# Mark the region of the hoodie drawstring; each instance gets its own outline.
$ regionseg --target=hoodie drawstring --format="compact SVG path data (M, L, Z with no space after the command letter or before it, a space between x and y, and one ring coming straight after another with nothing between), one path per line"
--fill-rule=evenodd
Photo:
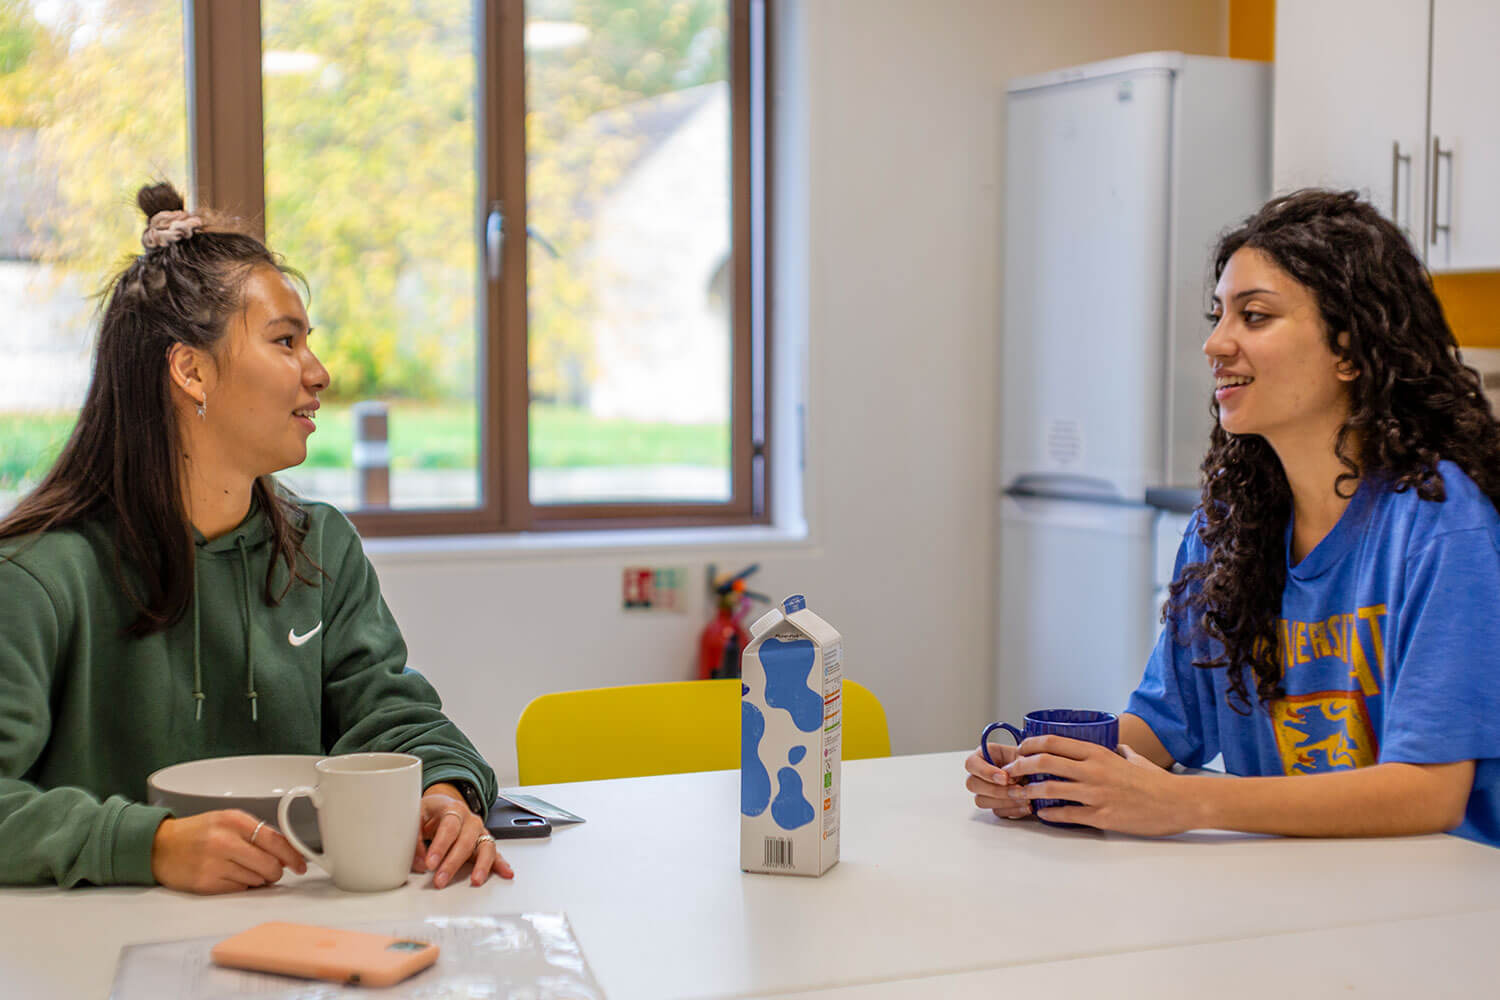
M243 587L242 591L245 634L245 657L247 666L246 693L250 702L252 721L258 721L258 695L255 689L254 676L253 643L253 627L250 597L251 591L251 581L248 556L244 535L240 534L236 540L241 562Z
M195 551L193 563L193 667L194 671L193 684L193 697L195 701L195 721L201 721L204 693L202 687L199 596L198 579L198 559Z

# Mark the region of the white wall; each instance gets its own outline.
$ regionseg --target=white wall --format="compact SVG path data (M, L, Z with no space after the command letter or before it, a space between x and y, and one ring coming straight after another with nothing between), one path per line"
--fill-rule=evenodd
M1226 52L1226 0L969 0L807 0L784 4L781 23L793 37L779 54L788 75L777 88L787 120L781 193L778 358L807 361L806 391L781 394L780 458L795 461L798 395L806 404L806 539L629 548L551 548L547 539L468 550L372 541L370 547L388 598L409 639L413 663L438 685L450 713L475 740L505 782L515 780L514 723L527 700L549 690L690 677L708 602L695 589L687 615L620 611L620 574L625 565L685 566L697 580L710 560L724 567L761 562L755 585L777 598L796 591L845 634L847 673L870 687L885 703L896 753L954 749L972 743L991 705L996 351L1004 81L1012 77L1138 51L1171 49L1218 55Z

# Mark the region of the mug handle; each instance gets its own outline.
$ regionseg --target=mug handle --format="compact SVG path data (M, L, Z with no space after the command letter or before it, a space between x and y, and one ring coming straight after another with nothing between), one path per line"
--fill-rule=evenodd
M979 743L981 753L985 761L993 766L998 766L994 760L989 755L987 747L989 735L997 729L1004 729L1010 733L1018 744L1023 740L1023 734L1016 727L1004 722L990 723L983 731Z
M305 796L311 799L315 808L320 805L317 789L310 786L297 786L284 793L278 804L277 813L280 830L289 842L305 857L316 864L331 876L333 872L326 851L322 853L312 851L295 833L289 820L289 806L294 799Z

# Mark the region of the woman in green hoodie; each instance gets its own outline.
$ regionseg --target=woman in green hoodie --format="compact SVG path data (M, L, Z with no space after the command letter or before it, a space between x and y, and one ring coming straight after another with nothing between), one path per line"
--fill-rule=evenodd
M98 337L92 381L73 433L47 477L0 524L0 884L152 884L209 894L275 883L287 868L304 872L303 860L277 830L238 810L222 810L181 818L144 803L147 776L157 768L197 758L262 753L408 752L423 761L422 841L414 845L413 870L432 870L439 888L472 860L471 884L512 874L482 824L497 789L494 774L468 739L444 716L433 687L406 666L407 649L352 525L335 508L289 495L270 474L301 463L329 375L310 348L307 313L283 263L262 242L207 214L189 214L173 187L142 187L136 200L147 219L143 248L109 287Z

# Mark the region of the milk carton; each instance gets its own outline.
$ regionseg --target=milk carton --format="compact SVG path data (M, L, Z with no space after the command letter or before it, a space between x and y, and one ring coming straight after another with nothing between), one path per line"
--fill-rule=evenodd
M802 595L793 595L755 622L742 661L741 754L741 869L750 872L819 876L839 859L839 835L841 746L842 646L840 633L807 608Z

